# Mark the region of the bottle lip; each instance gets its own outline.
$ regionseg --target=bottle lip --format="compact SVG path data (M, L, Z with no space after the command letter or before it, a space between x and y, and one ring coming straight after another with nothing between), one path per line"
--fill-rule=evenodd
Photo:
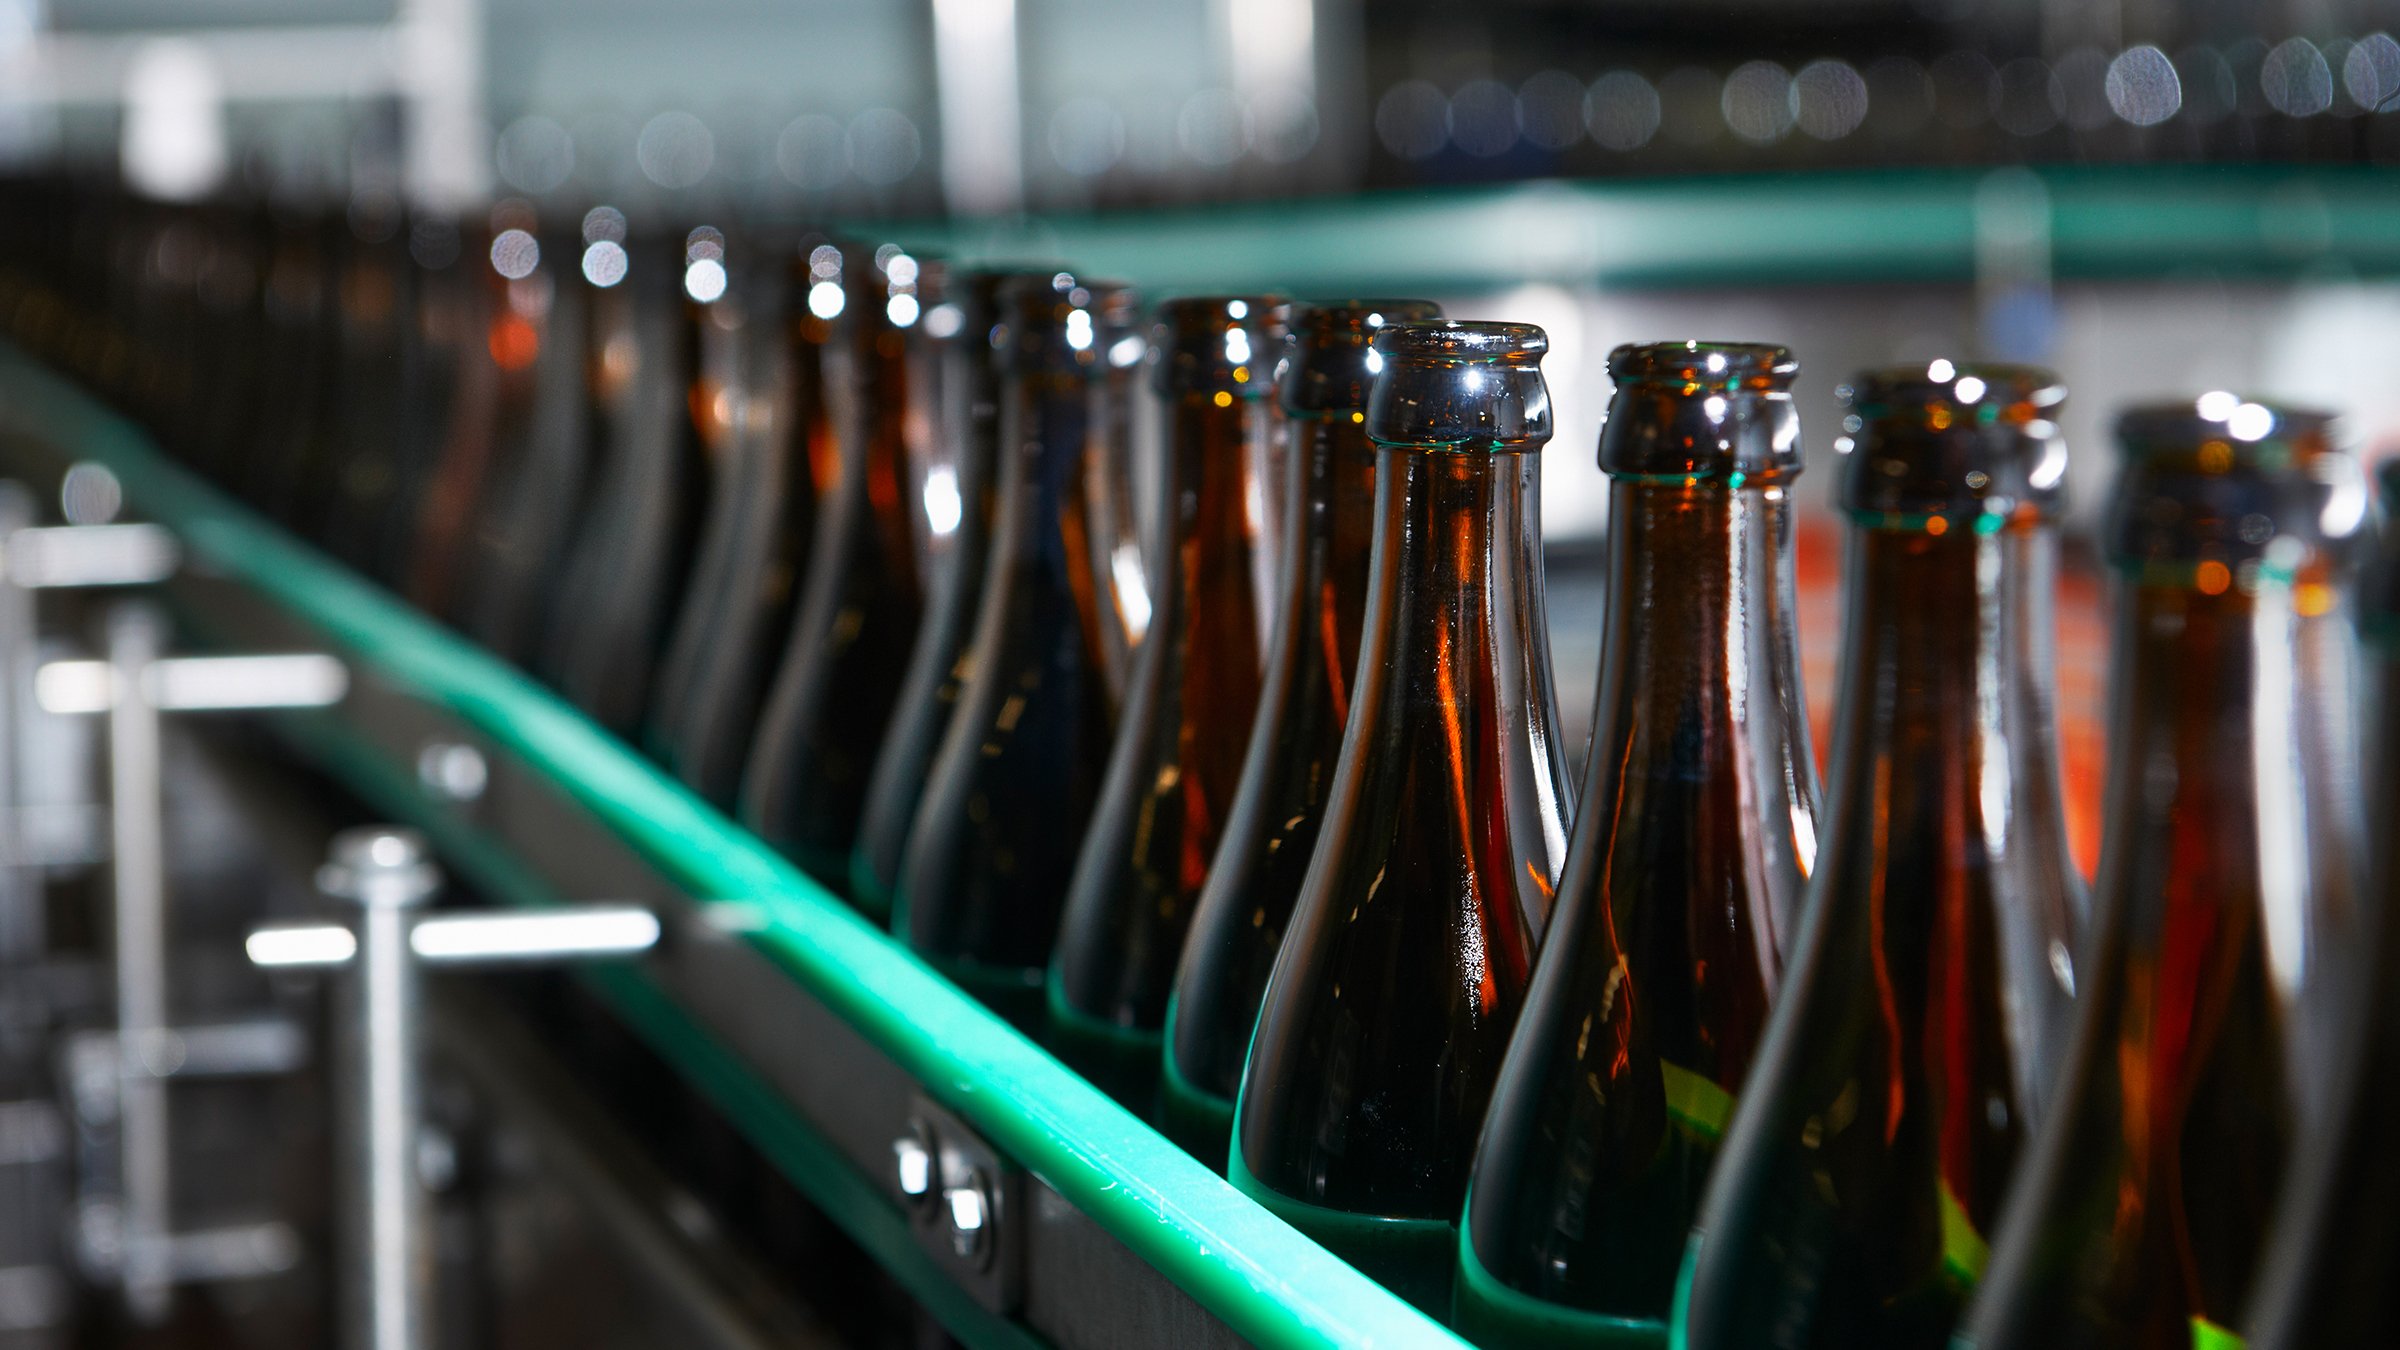
M1375 333L1395 323L1438 321L1441 316L1439 306L1431 301L1409 299L1343 300L1294 306L1277 381L1280 402L1287 413L1296 417L1318 417L1341 413L1362 414L1380 361L1370 347Z
M1001 306L1029 323L1053 322L1065 326L1074 312L1110 311L1133 303L1134 291L1129 283L1111 279L1086 278L1065 269L1054 272L1014 271L1000 279L996 295Z
M1798 371L1798 362L1787 347L1766 342L1688 340L1620 345L1610 353L1606 369L1615 383L1662 382L1728 390L1739 388L1778 389L1787 386Z
M1489 454L1535 451L1552 437L1552 414L1539 362L1549 343L1538 326L1515 323L1473 323L1446 321L1390 324L1374 333L1367 367L1373 375L1364 421L1367 437L1379 446Z
M2116 422L2116 440L2128 461L2170 464L2204 473L2224 473L2239 468L2272 469L2339 451L2340 417L2330 412L2241 396L2217 389L2193 398L2136 405L2122 412Z
M2055 415L2067 392L2053 372L2033 366L1937 360L1865 372L1838 391L1851 410L1837 449L1845 455L1838 499L1854 523L1875 528L1942 531L1964 519L1981 531L2053 517L2064 494L2067 452Z
M2027 421L2042 417L2065 401L2067 389L2055 373L2037 366L1936 358L1924 363L1864 371L1836 392L1841 401L1869 420L1910 410L1978 411L1980 420Z
M2368 515L2368 488L2361 466L2338 438L2339 419L2324 411L2285 407L2214 390L2203 397L2137 406L2120 415L2116 429L2126 464L2118 480L2105 539L2111 562L2146 585L2193 586L2213 595L2237 582L2246 592L2258 578L2296 579L2308 568L2348 559Z
M1388 360L1449 363L1534 364L1548 351L1547 333L1537 325L1521 323L1442 319L1433 321L1392 323L1378 330L1372 340L1372 351Z
M1271 391L1270 367L1286 335L1289 304L1283 297L1269 294L1176 297L1159 303L1152 339L1156 378L1162 392L1206 392L1230 394L1241 399L1265 398Z

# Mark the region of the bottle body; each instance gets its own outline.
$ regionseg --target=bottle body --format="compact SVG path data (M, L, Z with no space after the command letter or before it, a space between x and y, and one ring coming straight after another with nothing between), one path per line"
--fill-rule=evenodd
M1387 328L1374 342L1389 363L1368 417L1379 448L1370 582L1350 713L1317 846L1269 985L1244 1073L1228 1170L1238 1188L1423 1308L1446 1299L1469 1155L1550 907L1571 802L1556 743L1538 548L1538 445L1548 437L1547 394L1539 388L1540 330L1520 325L1423 325ZM1452 435L1443 415L1472 399L1471 428ZM1468 362L1443 362L1443 350L1465 350Z
M2271 1241L2244 1327L2255 1350L2374 1344L2387 1337L2400 1314L2400 1288L2390 1277L2400 1259L2400 1166L2395 1166L2390 1142L2400 1125L2400 906L2400 843L2388 829L2376 832L2367 857L2364 965L2352 973L2363 977L2345 1003L2351 1014L2334 1052L2322 1118L2305 1130L2275 1214ZM2360 584L2359 625L2376 699L2371 739L2371 820L2389 823L2400 806L2400 534L2392 523L2400 498L2400 472L2388 460L2378 473L2383 504L2380 552Z
M630 288L624 347L613 332L597 354L604 368L623 361L630 371L603 370L603 377L624 380L621 406L606 428L607 442L584 513L577 519L551 625L544 669L561 693L604 727L631 740L643 727L651 685L671 632L672 608L687 588L716 465L732 432L730 391L735 350L730 331L713 322L710 305L684 295L681 243L651 240L634 249L628 272L610 289Z
M990 544L998 450L999 380L990 337L997 322L998 287L1016 272L969 273L960 287L958 338L944 346L939 431L949 448L928 468L926 494L935 531L947 520L947 537L929 582L925 610L866 793L850 876L852 898L867 913L888 913L930 767L965 682L965 660L984 586Z
M1043 1015L1043 982L1068 881L1106 762L1112 725L1087 602L1091 593L1078 479L1092 425L1090 387L1100 353L1068 342L1069 327L1085 328L1117 292L1061 274L1015 281L1004 287L995 345L1005 363L991 547L963 687L929 774L894 898L893 928L918 954L1022 1027L1038 1027Z
M530 210L496 210L490 232L463 242L461 264L474 281L463 288L468 338L459 353L451 420L420 502L413 532L407 588L411 601L429 612L453 618L459 614L461 587L475 532L494 486L508 482L525 447L554 276L536 273L541 259Z
M759 712L794 623L819 513L821 473L836 463L833 389L839 383L829 351L837 338L835 323L809 305L817 285L838 285L840 251L819 237L807 236L788 252L778 284L761 290L774 321L748 351L744 420L736 451L717 492L709 528L714 553L694 580L651 717L659 757L685 782L720 807L734 808Z
M2295 460L2336 469L2321 419L2284 417L2289 433L2247 443L2185 407L2130 412L2119 424L2129 454L2110 524L2110 556L2120 573L2106 833L2072 1039L2048 1113L2008 1206L1960 1340L1979 1347L2183 1344L2237 1327L2299 1116L2296 1012L2313 980L2315 915L2345 886L2338 860L2309 860L2290 847L2325 801L2323 776L2295 751L2305 687L2296 677L2295 634L2309 611L2332 608L2331 565L2318 509Z
M608 371L604 344L615 336L629 363L630 343L610 323L624 312L623 296L602 293L583 276L582 261L591 247L622 250L621 240L562 236L539 239L544 260L529 277L545 299L523 445L510 459L471 531L466 585L456 605L459 625L474 640L521 667L534 665L576 520L589 497L602 436L622 392L623 379Z
M889 303L903 295L913 303L934 293L939 274L906 253L890 253L882 263L862 248L844 259L849 327L839 340L844 358L836 375L851 385L833 404L840 462L820 507L800 605L757 728L757 744L744 778L742 818L824 884L844 890L870 772L895 703L921 612L922 591L908 485L914 436L931 429L908 419L912 384L931 375L918 313Z
M1240 776L1242 751L1255 714L1261 661L1251 569L1256 542L1249 500L1253 447L1273 433L1272 382L1264 374L1283 338L1284 308L1278 299L1181 299L1167 303L1154 348L1166 421L1160 512L1170 532L1157 558L1150 632L1134 653L1106 777L1073 874L1048 983L1050 1038L1062 1057L1130 1108L1147 1115L1153 1106L1161 1029L1175 964Z
M2048 644L2058 476L2054 381L2037 372L1941 365L1938 383L1919 368L1864 377L1855 400L1868 419L1845 467L1849 612L1832 804L1799 935L1695 1228L1674 1316L1680 1345L1942 1346L1988 1256L1987 1240L2035 1113L2067 1010L2080 888L2067 848L2050 711ZM1971 381L1973 399L1954 394L1952 380Z
M1403 300L1303 308L1295 316L1291 354L1278 386L1290 442L1280 487L1284 566L1272 604L1268 658L1236 792L1180 958L1163 1037L1161 1122L1169 1136L1213 1166L1222 1168L1241 1074L1267 981L1314 851L1336 768L1358 656L1374 522L1375 448L1365 431L1368 340L1386 322L1422 322L1440 317L1430 303Z
M1788 387L1795 365L1780 347L1673 347L1619 350L1610 363L1620 385L1602 441L1601 466L1610 473L1610 580L1592 748L1550 938L1494 1097L1465 1220L1457 1311L1461 1326L1496 1341L1562 1307L1600 1327L1666 1315L1681 1248L1760 1033L1784 942L1816 847L1817 798L1794 633L1793 509L1787 485L1800 468Z

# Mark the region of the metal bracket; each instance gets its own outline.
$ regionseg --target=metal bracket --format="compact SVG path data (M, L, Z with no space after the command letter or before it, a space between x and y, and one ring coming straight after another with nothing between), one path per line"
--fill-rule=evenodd
M36 803L26 788L49 767L33 747L34 671L38 638L36 590L147 585L167 578L178 566L180 547L171 532L152 524L93 524L35 527L35 497L15 483L0 484L0 964L36 961L45 948L39 880L24 869L94 861L99 834L93 812L73 803Z
M1025 1220L1023 1172L961 1119L924 1096L912 1100L909 1120L893 1146L894 1166L891 1179L919 1241L981 1305L1001 1315L1013 1314L1021 1301Z
M429 1340L428 1195L417 1157L421 1128L422 975L425 967L456 969L506 968L639 955L657 945L661 929L655 913L630 905L593 905L530 913L417 914L442 884L423 837L406 830L369 826L338 835L317 883L324 894L357 906L356 925L280 925L255 929L245 944L251 961L266 969L342 969L349 1005L345 1014L340 1157L346 1204L340 1342L348 1350L423 1350Z
M135 1317L148 1323L164 1319L175 1284L255 1273L296 1252L297 1240L281 1225L178 1235L171 1230L171 1123L164 1062L189 1065L192 1046L238 1043L215 1029L180 1029L168 1022L167 931L160 720L162 713L323 706L338 702L347 689L347 673L338 660L318 654L163 659L165 620L147 606L128 603L110 612L105 661L58 661L33 672L34 701L50 714L107 716L117 1030L100 1053L113 1053L118 1155L116 1200L82 1205L85 1264L96 1275L115 1276ZM136 526L94 526L52 531L21 530L7 539L6 566L42 578L143 577L172 562L173 552ZM63 541L95 537L74 531L103 531L98 546L79 554ZM35 535L35 547L19 552L26 535Z

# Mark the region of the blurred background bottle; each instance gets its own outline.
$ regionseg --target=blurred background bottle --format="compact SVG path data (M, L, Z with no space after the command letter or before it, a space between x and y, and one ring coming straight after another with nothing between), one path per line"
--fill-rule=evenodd
M1002 287L992 342L1004 369L992 538L963 688L927 780L894 897L893 928L919 954L1022 1027L1037 1027L1044 1014L1043 986L1064 896L1106 765L1113 725L1099 652L1088 551L1076 546L1089 527L1078 479L1093 434L1093 387L1105 357L1092 340L1100 314L1124 303L1124 289L1062 273L1013 279Z
M1252 567L1257 548L1258 448L1277 432L1272 365L1284 342L1287 307L1278 297L1182 298L1164 303L1152 344L1166 451L1155 508L1166 529L1147 582L1153 608L1147 635L1133 653L1108 770L1070 885L1049 977L1049 1035L1062 1058L1140 1114L1155 1107L1162 1028L1175 965L1240 780L1243 749L1256 712L1262 657Z
M2301 676L2302 627L2341 607L2340 553L2364 512L2354 461L2333 444L2331 418L2213 393L2195 401L2134 408L2118 422L2126 469L2112 505L2108 552L2119 573L2107 833L2079 982L2075 1035L2042 1126L1992 1242L1991 1264L1960 1333L1980 1350L2202 1340L2238 1329L2298 1126L2327 1087L2300 1010L2326 988L2326 916L2348 910L2351 860L2303 851L2312 815L2343 808L2327 791L2338 782L2307 755L2298 730L2317 692Z
M684 240L644 239L586 259L614 294L598 302L604 325L594 334L598 392L613 406L598 428L600 448L558 582L539 668L561 693L612 732L632 740L641 731L650 685L693 562L715 465L732 430L727 399L733 358L729 334L713 323L709 305L683 293Z
M1283 569L1271 605L1270 644L1240 777L1179 960L1164 1027L1160 1110L1163 1129L1201 1160L1222 1169L1243 1068L1264 990L1315 849L1341 746L1369 588L1368 560L1373 538L1376 450L1365 429L1373 335L1387 324L1439 320L1439 307L1425 301L1391 300L1298 306L1275 381L1289 444L1282 479L1265 489L1281 501Z
M802 597L758 722L742 789L742 819L825 885L846 892L851 854L874 760L896 701L923 607L923 560L913 518L921 509L922 493L910 489L911 465L929 457L920 444L935 428L909 416L919 397L915 387L936 377L939 358L921 318L942 296L945 268L898 250L853 246L842 251L841 319L825 376L839 463L824 488L802 581Z
M2371 834L2360 962L2339 1003L2346 1010L2324 1085L2322 1119L2302 1134L2294 1153L2244 1324L2250 1345L2260 1350L2375 1343L2400 1319L2400 1287L2391 1277L2400 1264L2400 1162L2390 1145L2400 1121L2400 906L2400 837L2384 827ZM2368 761L2372 771L2371 819L2388 825L2400 809L2400 527L2400 464L2386 462L2376 475L2381 505L2379 551L2360 581L2356 610L2375 699Z
M923 491L930 528L947 537L929 578L924 611L865 796L850 877L852 897L865 912L888 914L926 778L966 679L965 659L987 575L998 455L1000 370L991 339L1000 322L1000 289L1014 278L1029 277L1045 282L1060 269L973 270L955 281L948 314L938 305L926 322L955 327L939 348L944 365L940 433L948 451L929 468Z

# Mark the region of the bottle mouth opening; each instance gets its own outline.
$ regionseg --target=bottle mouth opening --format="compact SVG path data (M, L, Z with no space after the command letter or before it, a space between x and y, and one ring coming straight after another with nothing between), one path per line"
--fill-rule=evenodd
M1268 327L1280 327L1289 307L1283 298L1270 295L1182 297L1162 301L1157 308L1159 325L1167 341L1179 345L1192 340L1210 341L1235 328L1255 330Z
M2238 467L2276 468L2336 451L2337 415L2321 410L2292 407L2217 390L2186 400L2140 405L2121 413L2116 425L2117 441L2128 460L2191 460L2191 466L2203 472L2223 472Z
M1659 382L1721 388L1780 388L1788 384L1798 370L1798 362L1787 347L1763 343L1688 340L1684 341L1621 345L1610 353L1607 372L1616 383Z
M1135 293L1127 282L1082 278L1069 271L1044 272L1028 270L1007 272L998 282L996 294L999 304L1031 324L1051 322L1080 326L1071 317L1079 311L1087 315L1083 323L1131 316Z
M1291 340L1284 349L1277 372L1280 400L1286 412L1296 418L1357 413L1364 408L1382 360L1369 346L1376 333L1393 324L1438 322L1442 316L1437 303L1412 299L1346 300L1294 307L1291 319Z
M1302 343L1347 341L1360 344L1387 326L1406 323L1431 323L1441 321L1440 307L1432 301L1413 299L1355 299L1296 305L1291 310L1290 330Z
M1267 397L1274 382L1268 375L1282 342L1289 305L1280 296L1239 296L1187 297L1162 302L1152 342L1157 382L1162 391L1207 391L1228 393L1243 399Z
M2021 421L2046 416L2064 402L2067 390L2054 373L2038 367L1998 363L1960 362L1937 358L1923 365L1891 367L1863 373L1839 392L1842 399L1868 420L1908 410L1989 410L1997 414L2016 413Z
M1377 331L1371 344L1374 352L1388 359L1453 363L1535 363L1549 348L1546 332L1534 324L1440 320L1389 324Z

